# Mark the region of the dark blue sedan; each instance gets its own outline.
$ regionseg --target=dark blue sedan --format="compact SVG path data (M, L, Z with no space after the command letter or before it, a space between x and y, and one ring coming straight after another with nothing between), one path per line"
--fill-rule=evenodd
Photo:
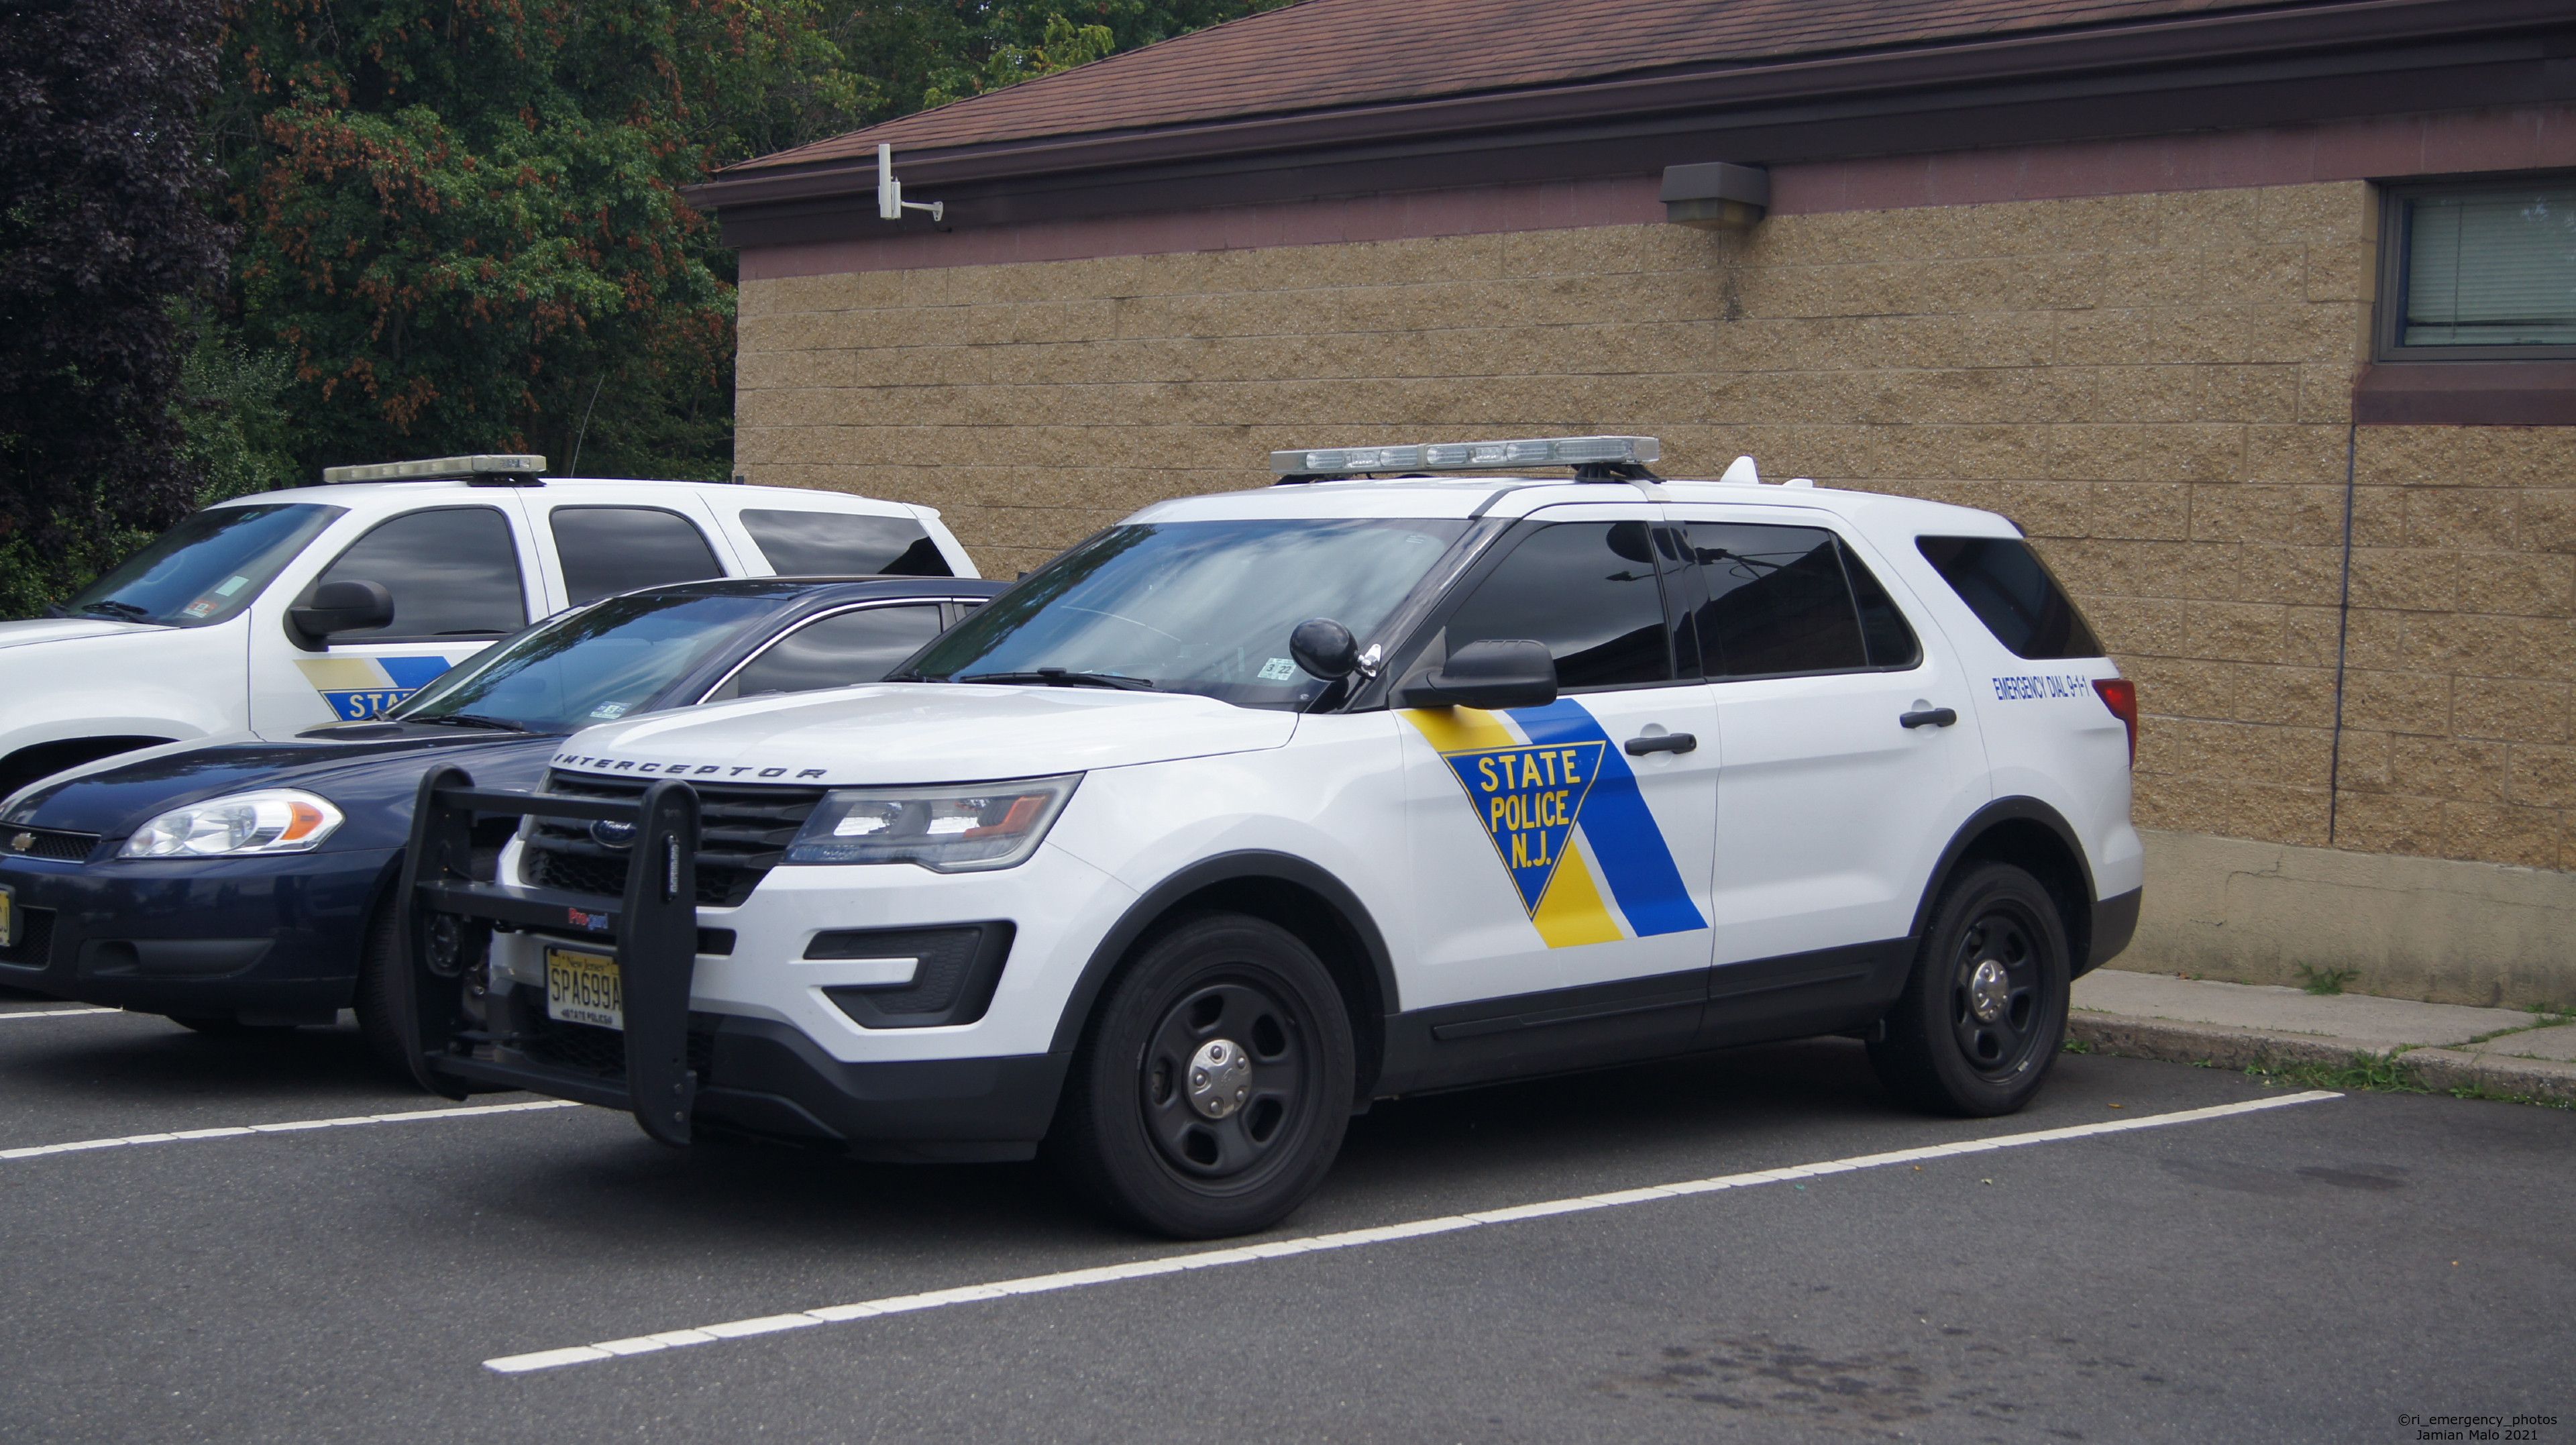
M460 765L485 787L536 787L560 737L601 721L728 698L852 685L879 678L1004 584L952 578L885 577L855 580L719 579L631 591L543 621L447 673L381 720L317 727L294 740L175 745L121 756L20 792L0 816L0 984L161 1015L210 1034L325 1023L352 1007L371 1047L399 1069L407 1064L377 978L394 970L391 897L421 776L434 765ZM476 861L489 869L517 820L492 818L476 828Z

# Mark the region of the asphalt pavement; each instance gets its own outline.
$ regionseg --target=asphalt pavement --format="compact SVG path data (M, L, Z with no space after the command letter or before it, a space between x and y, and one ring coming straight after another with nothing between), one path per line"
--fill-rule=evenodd
M2576 1113L2434 1095L2301 1095L2221 1068L2070 1054L2032 1108L2004 1121L1931 1120L1892 1109L1851 1042L1823 1040L1378 1106L1361 1120L1320 1196L1252 1249L1142 1239L1086 1215L1038 1165L896 1168L745 1144L663 1150L619 1114L480 1096L468 1112L382 1083L347 1027L266 1039L205 1039L162 1021L0 995L0 1438L7 1441L1746 1440L2419 1440L2405 1416L2498 1415L2499 1437L2576 1443ZM2526 1438L2503 1433L2517 1414L2554 1417Z

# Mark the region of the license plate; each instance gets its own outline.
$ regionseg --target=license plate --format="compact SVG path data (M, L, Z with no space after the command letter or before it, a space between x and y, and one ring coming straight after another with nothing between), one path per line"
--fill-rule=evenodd
M17 943L17 916L15 908L13 891L8 887L0 886L0 947L14 947Z
M546 950L547 1015L556 1020L623 1030L622 985L619 967L610 956L551 947Z

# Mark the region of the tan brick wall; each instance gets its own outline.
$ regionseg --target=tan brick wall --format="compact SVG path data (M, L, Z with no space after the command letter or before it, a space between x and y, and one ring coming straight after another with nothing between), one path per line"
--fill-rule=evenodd
M2571 691L2576 689L2576 428L2362 428L2357 451L2353 588L2338 845L2350 848L2576 870L2576 734L2571 734Z
M2361 432L2351 691L2338 825L2327 835L2351 376L2363 342L2373 270L2371 195L2357 183L1769 218L1748 237L1659 225L750 281L742 293L738 465L757 482L842 488L938 505L988 573L1005 577L1150 500L1259 483L1262 452L1288 445L1605 431L1662 436L1668 473L1711 476L1742 450L1781 475L1986 505L2020 520L2081 595L2151 712L2139 762L2139 823L2259 839L2576 868L2576 757L2568 731L2576 493L2560 433L2439 430Z

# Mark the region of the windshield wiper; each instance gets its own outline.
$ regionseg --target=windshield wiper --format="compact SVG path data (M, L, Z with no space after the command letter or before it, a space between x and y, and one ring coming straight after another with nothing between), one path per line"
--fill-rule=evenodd
M131 603L112 599L85 605L81 611L95 613L103 613L129 620L141 620L151 617L150 609Z
M1160 691L1149 679L1097 672L1074 672L1059 668L1041 668L1024 672L998 672L959 676L955 681L1006 684L1025 684L1055 686L1084 686L1129 690Z
M526 733L532 731L522 724L504 719L469 713L452 713L429 716L405 717L389 719L393 721L432 724L447 724L519 733Z

